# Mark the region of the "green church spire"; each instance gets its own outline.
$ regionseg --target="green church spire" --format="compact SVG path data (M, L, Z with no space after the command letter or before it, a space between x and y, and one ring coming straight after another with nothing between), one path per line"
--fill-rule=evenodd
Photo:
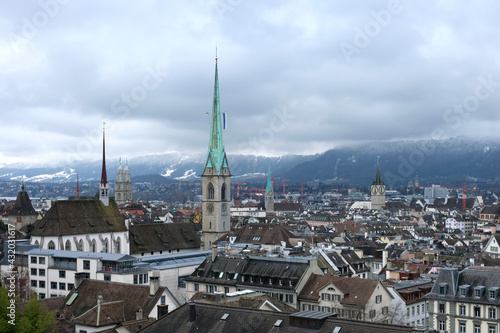
M217 173L220 173L221 167L227 167L227 162L225 158L225 152L223 143L222 128L222 119L220 109L219 82L218 84L218 67L217 62L218 58L216 56L215 73L214 93L213 102L211 124L210 132L209 151L209 164L211 159L212 160Z
M273 191L272 180L271 175L271 171L270 166L269 164L268 174L266 190L266 193L270 193L268 192Z

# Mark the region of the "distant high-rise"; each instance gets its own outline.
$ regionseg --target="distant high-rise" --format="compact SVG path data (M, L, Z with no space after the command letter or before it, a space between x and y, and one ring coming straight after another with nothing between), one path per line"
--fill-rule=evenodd
M115 200L118 205L121 205L132 202L132 188L131 175L130 171L128 167L128 161L123 169L121 162L121 158L117 172L115 186Z
M371 186L371 209L376 210L381 210L385 205L386 198L385 195L385 185L382 179L379 166L379 161L377 157L377 166L375 178Z
M202 209L203 213L202 230L202 242L204 249L209 249L216 240L226 233L230 231L230 203L231 199L230 182L231 175L228 165L226 153L224 148L222 132L222 118L220 110L220 106L217 57L216 58L214 91L209 143L208 154L204 170L202 174Z
M265 205L266 213L274 213L274 193L272 181L271 174L270 166L269 165L268 174L265 197Z

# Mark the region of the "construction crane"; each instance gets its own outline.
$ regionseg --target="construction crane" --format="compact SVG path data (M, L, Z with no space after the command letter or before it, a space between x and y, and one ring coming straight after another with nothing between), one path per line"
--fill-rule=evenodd
M240 197L240 185L247 185L247 183L242 183L236 182L238 183L232 183L237 185L237 197Z
M285 197L286 193L285 191L286 183L287 182L291 179L282 179L283 185L283 194Z

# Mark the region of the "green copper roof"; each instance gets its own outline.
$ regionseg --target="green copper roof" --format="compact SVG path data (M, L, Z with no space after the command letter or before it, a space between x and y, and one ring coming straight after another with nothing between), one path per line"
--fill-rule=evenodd
M273 191L272 182L270 166L269 164L268 174L266 190L266 193L270 193L268 192Z
M379 160L377 157L377 166L376 175L374 180L372 184L373 185L385 185L382 179L379 166Z
M212 115L210 132L210 136L208 156L209 159L212 158L216 172L220 174L221 167L227 167L227 161L225 161L225 152L223 143L222 128L222 119L220 109L219 84L218 83L218 72L217 59L216 57L215 72L214 95L213 100Z

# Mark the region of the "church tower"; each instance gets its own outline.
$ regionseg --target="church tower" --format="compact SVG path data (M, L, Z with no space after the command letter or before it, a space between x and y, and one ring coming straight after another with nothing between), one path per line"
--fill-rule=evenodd
M202 232L202 243L204 249L210 249L215 241L230 230L230 218L229 205L231 200L230 181L231 176L223 143L222 128L222 119L220 109L220 105L217 58L216 56L215 71L215 78L213 102L211 119L209 144L207 158L202 177L202 209L203 213Z
M383 181L380 172L379 163L379 159L377 156L377 164L376 175L374 180L371 186L371 210L378 210L382 209L385 205L386 200L385 193L385 185Z
M99 187L99 198L103 203L105 206L109 206L109 184L107 180L106 168L105 157L105 129L103 125L103 151L102 166L101 179Z
M274 213L274 193L271 175L270 165L269 164L267 183L266 187L265 200L265 205L266 213Z
M132 187L131 176L130 171L128 167L128 163L127 161L124 169L121 163L121 159L120 158L119 166L117 172L116 180L115 185L115 202L119 205L123 205L123 204L132 202Z

